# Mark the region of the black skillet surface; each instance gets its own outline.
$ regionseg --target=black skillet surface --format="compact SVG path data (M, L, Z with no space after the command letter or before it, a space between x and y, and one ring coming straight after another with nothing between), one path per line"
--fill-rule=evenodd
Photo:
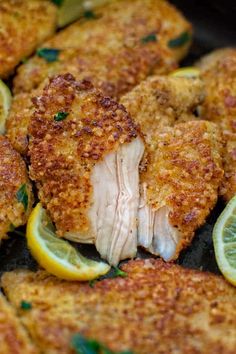
M210 0L212 1L196 0L192 1L186 0L173 0L172 2L183 11L187 18L193 23L195 36L193 45L188 57L184 60L183 65L190 65L202 55L218 47L231 46L236 46L236 25L235 21L236 15L236 4L235 0ZM219 272L215 260L212 239L212 229L217 218L224 206L223 202L219 201L216 207L211 214L204 226L198 230L191 246L181 254L178 263L185 267L194 268L211 271L217 273ZM37 269L37 265L27 249L25 239L20 233L24 233L24 229L20 229L18 234L12 234L9 240L4 241L0 249L0 273L17 268L24 268ZM99 259L98 254L93 246L85 245L77 245L78 249L84 254L94 259ZM138 255L143 258L151 257L148 253L140 250Z

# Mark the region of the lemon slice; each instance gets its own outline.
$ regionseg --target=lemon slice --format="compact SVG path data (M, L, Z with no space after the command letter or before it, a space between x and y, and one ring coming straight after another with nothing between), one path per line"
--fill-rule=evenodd
M198 68L194 67L186 67L175 70L171 74L170 72L170 76L177 77L183 77L194 78L199 77L200 73L200 70Z
M79 18L80 16L81 18L85 12L86 15L86 11L91 11L91 10L108 2L108 0L92 0L88 1L84 0L62 0L58 1L53 1L59 4L58 21L58 25L59 27L63 27Z
M0 81L0 134L4 134L5 132L5 125L6 119L8 115L11 104L12 98L11 93L7 85L1 80Z
M217 263L221 271L227 280L234 285L236 285L236 196L233 197L219 217L214 227L213 232L213 240L216 258Z
M32 212L28 220L26 234L28 246L32 254L39 264L50 273L62 279L69 280L78 280L83 281L92 280L107 273L110 269L109 265L103 262L98 262L90 260L81 255L69 242L59 238L55 234L55 229L45 210L39 202Z

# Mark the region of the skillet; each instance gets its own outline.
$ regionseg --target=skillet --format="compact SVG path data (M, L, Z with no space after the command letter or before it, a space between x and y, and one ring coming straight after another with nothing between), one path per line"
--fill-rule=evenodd
M183 12L193 25L194 29L194 39L192 47L188 56L182 63L183 66L190 65L201 56L210 51L216 48L230 46L236 46L236 25L235 21L236 15L236 4L235 0L212 0L208 1L200 0L169 0L174 4ZM186 250L182 252L177 262L185 267L198 269L219 273L214 254L212 239L212 231L215 222L224 207L224 203L220 199L204 226L197 231L194 239L190 247ZM3 241L0 250L0 273L18 268L26 268L35 270L38 266L28 251L24 235L25 229L20 227L16 232L11 234L8 240ZM94 246L86 245L75 245L84 255L94 259L100 259L96 251ZM138 256L144 258L152 257L151 255L139 249Z

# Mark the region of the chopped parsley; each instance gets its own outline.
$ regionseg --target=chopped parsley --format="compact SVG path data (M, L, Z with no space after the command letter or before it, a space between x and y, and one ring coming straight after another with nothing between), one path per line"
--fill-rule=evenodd
M60 49L52 48L39 48L36 53L37 53L38 56L44 59L48 62L53 62L58 60L59 52L60 54Z
M32 308L32 304L30 302L22 300L21 303L21 309L26 310L31 310Z
M97 19L99 16L95 14L92 10L86 10L83 15L84 17L85 18L89 20Z
M182 46L188 42L191 38L191 36L189 32L184 32L177 37L173 39L169 40L168 45L171 48L177 48Z
M76 354L134 354L133 352L128 350L119 352L115 352L110 350L105 346L99 342L95 340L89 339L87 339L80 334L76 334L72 337L71 342L71 348L75 350Z
M61 111L57 113L54 115L54 120L58 122L59 121L61 121L65 119L69 114L70 113L63 111Z
M90 280L89 282L89 286L92 288L93 288L97 281L95 278L94 280Z
M145 44L151 42L157 42L157 37L156 33L150 33L150 34L142 38L141 37L141 42Z
M115 278L116 277L127 277L128 275L127 273L123 271L118 267L113 267L114 271L113 277Z
M25 211L27 210L28 206L28 197L26 184L22 184L18 191L17 190L16 197L18 201L19 202L23 204Z
M64 0L51 0L55 5L60 6L61 6Z

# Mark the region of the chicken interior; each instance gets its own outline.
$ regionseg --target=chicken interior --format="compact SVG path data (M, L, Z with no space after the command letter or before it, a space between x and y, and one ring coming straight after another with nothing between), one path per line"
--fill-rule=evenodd
M108 260L110 264L115 265L122 259L135 257L137 249L137 214L139 199L139 165L144 149L144 145L137 128L123 106L104 96L87 81L78 82L69 74L52 78L40 97L34 99L36 111L31 120L30 133L30 158L31 162L30 171L31 178L36 181L39 191L39 198L47 209L56 225L58 235L77 242L88 243L94 243L102 257ZM65 118L61 121L55 121L58 112L67 112Z
M107 259L109 263L116 264L122 259L131 258L135 256L137 251L137 216L139 200L139 178L138 169L144 150L144 146L141 138L137 138L129 144L124 144L115 152L106 155L103 161L95 165L91 176L91 180L93 187L93 199L89 214L89 218L92 224L92 232L86 238L78 233L65 233L66 238L70 239L77 242L88 243L95 243L96 247L102 258Z

